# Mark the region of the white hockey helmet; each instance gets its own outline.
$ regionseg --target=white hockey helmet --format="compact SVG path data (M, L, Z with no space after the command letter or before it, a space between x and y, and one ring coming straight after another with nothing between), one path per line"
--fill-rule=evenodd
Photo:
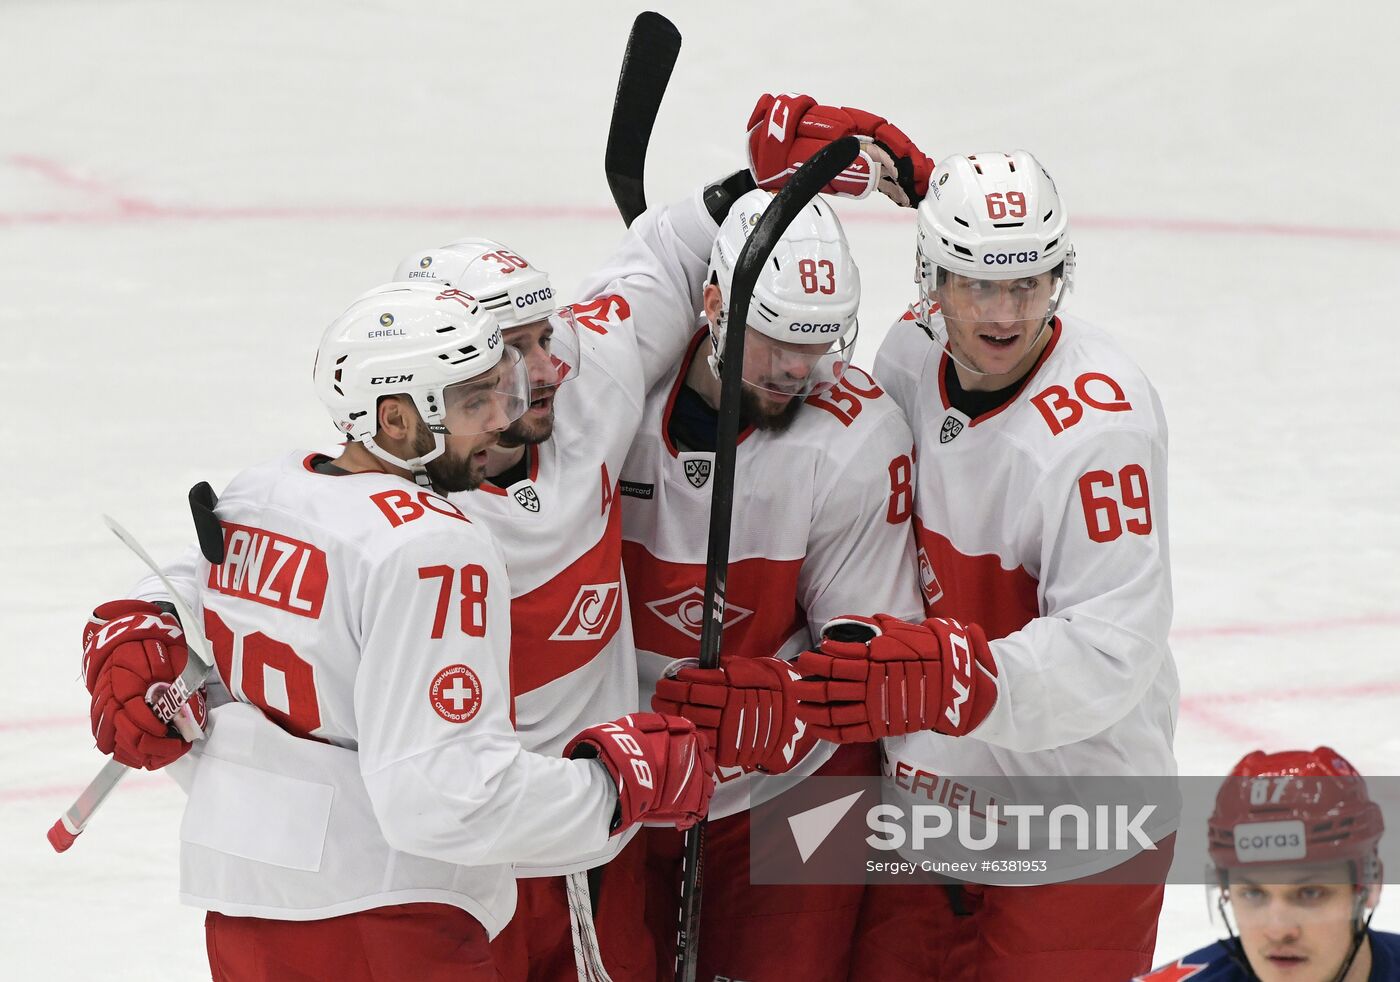
M776 344L746 346L744 381L756 387L785 395L809 395L833 386L849 364L858 332L860 277L839 219L826 201L816 196L783 233L758 277L748 311L747 326ZM746 241L775 195L757 188L736 199L722 225L712 249L708 278L718 285L724 302L719 324L711 324L712 351L708 361L718 377L723 352L735 266Z
M1075 261L1067 216L1050 173L1028 151L952 155L939 162L930 178L929 193L917 208L917 279L920 295L915 318L949 353L945 317L982 322L1040 322L1047 328L1072 282ZM957 274L965 288L955 293L945 287L948 273ZM1059 276L1037 288L1031 279L1059 269Z
M315 390L340 431L391 464L411 469L420 483L428 484L423 466L444 452L446 434L462 435L501 430L523 414L528 403L529 381L519 354L505 344L497 320L466 292L437 284L390 283L362 295L326 329L318 348L313 375ZM434 437L435 449L419 458L401 459L378 445L374 439L378 426L377 404L381 396L407 394Z
M922 277L923 261L970 278L998 280L1016 279L1051 271L1073 256L1067 218L1052 177L1028 151L1011 151L949 156L939 163L930 178L930 191L918 208L917 220Z
M560 375L558 382L576 377L580 363L578 330L570 309L558 305L548 274L508 247L496 241L482 238L465 238L436 249L415 252L403 260L395 270L394 280L410 282L433 282L463 290L477 298L482 307L493 314L504 330L544 321L550 323L549 352Z

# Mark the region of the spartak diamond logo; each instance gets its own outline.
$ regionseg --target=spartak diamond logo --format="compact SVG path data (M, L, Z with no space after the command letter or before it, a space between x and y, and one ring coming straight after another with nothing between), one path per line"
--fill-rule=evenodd
M693 586L685 591L664 599L649 602L645 605L666 623L695 640L701 639L704 609L704 593L700 587ZM730 603L726 605L723 618L723 626L728 629L751 615L752 611Z
M550 636L550 640L571 641L591 641L603 638L612 624L620 596L620 584L615 582L600 584L586 584L580 587L567 615Z

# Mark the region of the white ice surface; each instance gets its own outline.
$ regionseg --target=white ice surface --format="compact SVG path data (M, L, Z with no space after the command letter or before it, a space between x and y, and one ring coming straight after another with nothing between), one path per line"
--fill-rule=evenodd
M96 768L77 671L79 629L92 603L119 594L141 571L97 517L112 512L159 557L172 557L191 533L182 494L198 479L220 486L241 466L332 435L309 387L312 351L323 324L412 250L469 234L490 234L526 252L568 291L620 234L600 169L616 71L634 7L598 3L170 2L11 0L0 7L0 326L7 349L0 372L15 444L4 469L0 581L0 977L183 979L206 977L200 914L175 901L179 792L160 776L132 779L68 855L49 852L43 832ZM650 198L664 201L739 164L746 116L758 91L797 91L886 113L934 154L1027 146L1051 167L1076 222L1080 273L1071 308L1113 330L1162 391L1172 425L1171 515L1177 608L1174 644L1185 692L1177 745L1184 773L1219 773L1248 749L1334 744L1368 774L1394 774L1400 746L1400 562L1399 207L1393 39L1400 17L1392 3L738 3L661 3L687 38L652 144ZM863 361L911 295L912 219L882 200L841 204L865 279ZM1211 938L1199 887L1172 887L1162 919L1160 953L1182 952ZM1400 927L1400 890L1375 923Z

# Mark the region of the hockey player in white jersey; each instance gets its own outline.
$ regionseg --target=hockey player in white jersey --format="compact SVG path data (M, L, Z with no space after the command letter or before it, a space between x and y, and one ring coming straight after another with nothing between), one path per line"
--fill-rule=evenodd
M961 776L1175 775L1172 741L1179 685L1166 640L1172 611L1166 512L1166 425L1159 398L1144 374L1104 333L1059 311L1075 270L1067 216L1052 178L1030 153L952 155L936 166L918 211L918 302L884 339L874 375L909 416L917 449L914 520L920 574L931 619L921 626L868 618L869 642L828 640L798 661L810 696L801 713L822 736L843 742L883 738L886 774L906 790ZM1018 888L969 886L953 894L937 888L882 886L868 891L854 979L1126 978L1149 967L1163 887L1058 884ZM908 699L885 698L894 684Z
M475 488L486 476L486 449L527 406L529 385L521 358L505 344L495 319L461 289L395 284L362 297L327 330L317 355L315 386L348 443L338 459L302 452L244 472L231 481L218 505L225 555L217 566L201 560L193 602L217 659L219 682L207 740L200 744L182 832L182 898L210 910L205 928L216 979L348 978L497 979L486 941L509 921L516 901L512 863L567 864L605 851L608 840L642 820L686 826L704 812L711 785L709 756L689 722L640 713L582 729L553 756L524 751L511 723L509 578L496 541L443 494ZM95 731L126 764L154 766L184 752L186 745L156 728L143 698L148 682L172 679L186 660L178 623L137 600L107 606L86 640Z
M618 478L641 419L647 387L675 367L690 339L715 233L734 192L725 181L668 206L651 209L633 223L618 249L589 280L578 303L562 307L547 274L518 252L493 240L467 239L410 255L400 264L395 278L412 282L431 281L464 289L497 315L507 344L519 351L531 377L531 408L487 451L486 480L475 492L448 496L469 516L486 524L501 544L511 577L513 715L523 746L540 753L556 753L578 728L638 709L637 663L622 565ZM614 982L642 982L654 978L654 940L638 927L643 901L643 845L618 835L601 853L565 867L516 866L520 896L516 917L491 946L502 979L551 981L573 971L574 957L564 873L589 868L602 958Z
M876 774L874 747L838 748L805 736L783 687L792 674L785 657L802 650L826 618L851 608L890 607L912 618L920 612L910 525L913 465L911 433L899 410L866 373L849 365L858 328L859 276L839 221L826 200L814 200L783 234L757 283L747 326L727 321L734 261L773 195L754 189L734 203L714 245L701 323L682 362L648 396L644 421L622 473L624 555L644 696L660 711L691 717L714 740L722 776L707 837L698 978L844 980L862 887L750 885L747 810L812 774ZM664 673L697 652L719 396L720 353L728 330L746 330L741 426L721 668ZM649 924L664 952L657 972L669 974L680 878L681 836L649 827ZM804 938L801 944L774 944L775 938Z

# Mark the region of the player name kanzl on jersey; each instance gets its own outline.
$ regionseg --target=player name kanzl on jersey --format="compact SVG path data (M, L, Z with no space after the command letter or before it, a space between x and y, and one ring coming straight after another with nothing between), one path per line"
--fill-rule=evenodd
M314 545L261 529L224 522L223 526L225 550L225 562L210 567L208 588L223 594L249 600L312 619L319 618L328 584L326 554Z

